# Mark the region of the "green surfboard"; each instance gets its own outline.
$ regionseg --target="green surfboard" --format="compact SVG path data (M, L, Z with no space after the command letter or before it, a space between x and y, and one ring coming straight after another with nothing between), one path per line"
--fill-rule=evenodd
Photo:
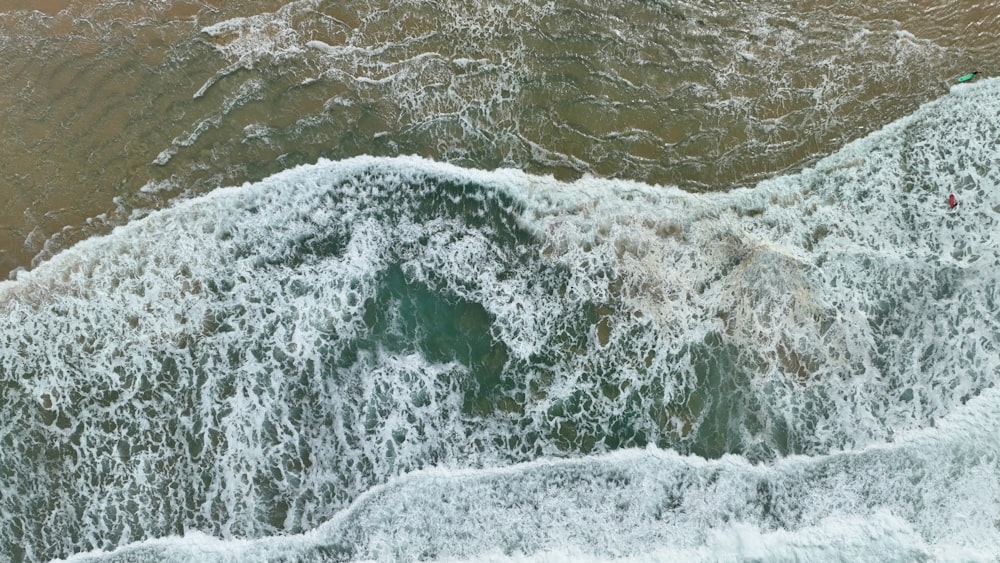
M965 74L957 78L956 83L962 83L970 81L978 75L978 71L973 71L973 72Z

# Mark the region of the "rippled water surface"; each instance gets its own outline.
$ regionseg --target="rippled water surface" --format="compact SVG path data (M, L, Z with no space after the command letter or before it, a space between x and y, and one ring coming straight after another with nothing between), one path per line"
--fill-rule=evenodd
M357 155L417 154L476 168L512 167L567 179L589 174L711 191L753 183L769 174L795 167L912 111L919 103L943 95L945 80L973 68L988 72L995 40L996 8L907 2L872 7L852 2L740 3L524 2L281 2L163 1L138 4L51 0L16 3L0 16L0 97L7 140L0 154L6 200L0 212L3 270L29 266L76 240L126 220L135 209L160 208L173 197L256 179L296 164Z

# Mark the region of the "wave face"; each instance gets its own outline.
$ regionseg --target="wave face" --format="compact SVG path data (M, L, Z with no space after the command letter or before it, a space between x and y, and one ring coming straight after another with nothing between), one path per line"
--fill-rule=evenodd
M1000 507L997 428L1000 400L992 389L1000 362L997 320L1000 199L998 81L956 88L949 96L801 172L723 194L690 194L673 188L590 178L568 183L515 171L483 172L417 159L363 157L290 169L258 183L218 190L86 241L0 287L0 550L15 560L43 560L96 550L101 560L407 559L812 558L875 560L998 556ZM949 192L961 203L948 210Z

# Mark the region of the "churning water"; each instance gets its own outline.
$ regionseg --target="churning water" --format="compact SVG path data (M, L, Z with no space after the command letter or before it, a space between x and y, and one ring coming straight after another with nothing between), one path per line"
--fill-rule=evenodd
M864 81L832 46L847 31L868 53L919 53L926 63L948 51L882 21L889 34L851 26L857 16L790 15L773 6L756 33L740 28L765 9L622 4L574 6L547 4L385 6L352 20L350 10L321 2L292 2L273 11L197 25L200 38L171 57L223 57L224 65L194 80L170 120L187 125L158 141L147 119L123 122L121 136L151 135L134 180L113 198L116 209L92 221L0 286L0 555L11 561L494 560L980 560L1000 557L1000 396L993 387L1000 365L1000 80L957 86L914 110L927 91L917 87L890 102L886 82ZM785 64L806 67L805 36L829 48L826 86L791 83L740 101L712 79L743 92L764 87ZM856 141L845 138L879 111L911 105L913 112ZM208 4L173 4L174 25L213 13ZM34 23L54 33L60 20L80 24L58 4ZM121 27L181 33L137 16L122 16ZM190 119L200 100L216 113ZM241 187L209 189L211 182L245 181ZM719 75L715 57L736 65ZM741 55L764 62L743 68ZM788 48L769 59L759 50ZM39 172L26 163L21 180Z

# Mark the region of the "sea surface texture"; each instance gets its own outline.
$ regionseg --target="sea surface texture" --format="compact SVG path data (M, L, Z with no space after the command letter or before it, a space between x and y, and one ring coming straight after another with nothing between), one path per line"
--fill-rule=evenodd
M1 153L0 266L10 279L0 283L0 561L148 562L259 561L992 561L1000 558L1000 85L990 64L1000 41L1000 7L952 2L630 2L618 0L154 1L15 0L0 10L0 120L7 134ZM979 77L959 86L954 77L974 69Z

